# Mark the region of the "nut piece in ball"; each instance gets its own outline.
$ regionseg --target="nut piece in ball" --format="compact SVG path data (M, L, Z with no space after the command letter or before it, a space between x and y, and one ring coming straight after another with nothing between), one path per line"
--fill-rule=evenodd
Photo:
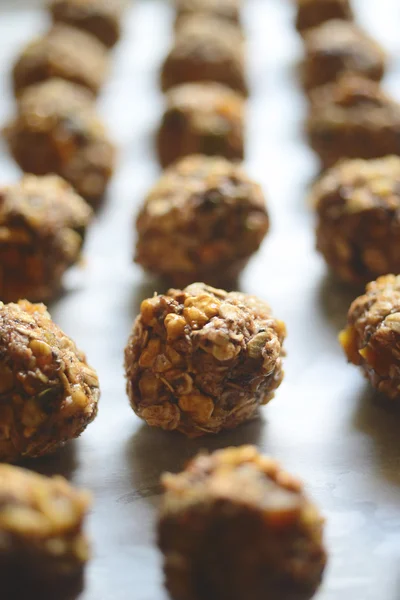
M214 81L225 85L242 94L247 95L247 86L245 78L245 67L244 58L245 46L243 36L237 27L221 20L208 17L194 16L182 21L177 31L174 43L162 67L161 84L164 91L181 84L199 81Z
M315 208L318 219L316 235L318 248L335 274L344 281L352 283L366 283L379 276L393 272L400 273L400 157L386 157L369 161L358 159L340 162L325 173L314 186L311 195L311 200Z
M244 156L244 122L245 102L242 96L230 89L217 83L206 82L186 84L172 89L166 94L166 109L159 129L157 143L160 163L164 168L182 157L193 154L204 154L210 156L222 156L231 160L242 160Z
M298 31L302 33L309 28L315 27L326 21L333 19L352 20L353 16L350 0L297 0L297 13L296 26Z
M167 588L174 600L310 600L320 584L327 559L323 541L323 520L318 509L306 495L300 482L283 470L275 460L261 455L251 445L217 451L210 455L200 455L190 462L184 471L176 475L164 474L163 481L165 490L158 527L158 544L164 556L164 568Z
M106 49L96 38L89 34L63 24L55 26L45 35L29 43L22 52L13 69L14 92L18 95L28 86L56 77L81 85L96 95L104 83L108 70L108 59Z
M49 7L52 17L55 22L63 22L90 33L99 39L105 46L110 47L114 46L119 39L121 34L121 24L124 8L126 4L126 0L50 0Z
M236 292L229 293L197 283L182 290L171 290L165 295L157 295L143 302L125 352L125 364L128 393L133 411L150 425L169 430L178 430L191 437L233 428L256 416L258 407L270 401L283 378L282 361L284 339L286 335L285 324L273 318L269 306L255 297Z
M305 49L306 57L302 66L302 74L304 87L308 91L319 86L335 81L341 74L348 73L357 74L372 80L379 81L384 75L386 59L386 55L380 44L353 23L342 20L332 20L308 31L305 37Z
M240 23L240 10L241 4L240 0L175 0L174 3L176 10L176 26L179 27L180 22L187 17L198 16L207 16L224 20L232 24L239 25Z
M90 494L75 489L61 477L48 478L14 466L0 464L0 537L2 541L0 557L0 575L2 584L2 597L6 600L13 598L47 598L51 589L54 594L52 598L63 597L64 589L73 579L81 574L84 565L89 557L89 543L83 531L83 523L91 503Z
M0 189L0 299L6 302L15 301L21 298L27 298L32 301L44 301L53 298L61 288L62 277L67 268L79 260L87 226L92 218L92 211L88 204L74 192L66 182L57 176L38 177L27 174L19 183Z
M341 333L339 338L348 359L352 363L361 367L362 371L373 387L394 401L400 401L400 275L385 275L367 285L365 295L358 297L351 305L348 315L348 325Z
M86 362L85 355L77 349L76 344L54 324L44 305L21 300L16 304L0 304L0 461L13 462L24 457L36 457L50 453L63 443L80 435L96 415L99 396L99 383L96 373Z
M71 184L77 192L94 205L102 198L109 180L113 173L115 158L115 150L98 115L90 94L80 86L60 79L53 79L27 88L19 98L17 115L4 131L13 157L23 171L37 175L58 174Z
M149 271L163 277L173 285L184 286L195 280L218 285L235 280L251 255L257 251L270 226L264 197L260 186L250 179L241 167L223 158L194 155L183 159L165 171L148 195L137 219L138 240L135 260Z
M310 112L307 122L307 130L311 146L320 158L323 168L328 168L343 158L358 158L369 159L378 158L390 155L400 155L400 104L385 94L378 83L356 76L347 75L340 78L337 82L317 88L310 96L311 102Z

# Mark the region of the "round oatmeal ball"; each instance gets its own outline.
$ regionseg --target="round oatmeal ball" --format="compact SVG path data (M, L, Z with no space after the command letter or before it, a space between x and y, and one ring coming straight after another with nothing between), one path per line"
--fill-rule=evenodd
M305 52L306 56L302 66L302 75L304 87L307 91L335 80L343 73L354 73L376 81L381 80L385 72L386 55L380 44L353 23L342 20L332 20L308 31L305 37Z
M283 378L282 360L284 339L286 335L285 324L273 318L269 306L255 297L236 292L229 293L209 287L202 283L196 283L182 290L171 289L166 295L157 295L142 302L140 314L136 320L125 353L125 364L128 393L133 411L150 425L168 430L178 430L190 437L232 429L255 416L259 406L268 403L273 397Z
M85 356L76 346L53 322L44 305L21 300L16 304L0 304L0 461L13 462L24 457L36 457L50 453L66 441L79 436L96 415L100 392L97 374L86 362Z
M0 464L0 538L2 542L0 556L0 573L3 593L5 588L11 592L23 593L33 589L40 595L29 597L36 598L43 598L48 586L55 586L56 595L51 598L60 598L59 594L70 578L80 573L89 556L89 544L83 530L83 523L91 503L90 494L73 488L63 477L50 478L13 466ZM5 600L25 596L4 595Z
M5 129L5 133L11 153L22 170L37 175L44 175L54 173L64 178L75 188L77 192L91 203L96 204L102 198L114 169L115 151L89 93L80 86L60 79L53 79L29 87L20 96L16 116Z
M63 22L90 33L99 39L106 47L113 47L119 39L121 34L121 24L126 3L124 0L50 0L49 7L52 17L55 22Z
M379 84L370 80L352 75L344 75L337 82L317 88L310 96L311 100L310 112L307 122L307 130L311 146L320 158L323 168L328 168L343 158L358 158L369 159L378 158L390 155L400 155L400 104L384 93Z
M296 0L297 6L297 11L296 26L298 31L302 33L309 28L315 27L326 21L333 19L352 20L353 14L350 0Z
M92 216L92 211L88 204L74 192L66 182L57 176L38 177L27 174L20 182L0 189L0 299L6 302L15 301L21 298L27 298L32 301L44 301L53 298L61 288L62 277L67 268L77 262L80 258L86 230Z
M174 4L176 9L176 26L179 26L180 22L187 17L198 16L207 16L224 20L232 24L239 25L240 23L240 16L241 0L174 0Z
M245 102L242 96L230 89L217 83L206 82L204 83L190 83L172 88L166 95L166 109L158 132L157 143L159 160L162 167L166 167L180 158L192 154L202 154L210 156L222 156L231 160L242 160L244 156L244 124Z
M368 161L359 159L343 161L326 172L314 186L311 195L311 200L316 210L318 220L316 234L318 248L333 271L344 281L355 283L365 283L379 276L392 272L400 272L400 157L386 157Z
M97 94L104 83L108 70L108 58L104 46L95 38L89 34L69 26L61 24L53 27L48 33L28 44L20 55L13 68L13 80L15 92L17 96L28 86L56 77L70 81L88 88L93 94Z
M164 569L167 589L174 600L309 600L320 585L327 558L323 540L323 520L318 509L305 493L301 482L283 470L274 459L260 455L252 445L216 451L209 455L200 454L190 462L184 471L176 475L165 474L162 479L165 491L158 523L158 544L164 556Z
M223 158L194 155L182 159L164 173L148 195L137 219L138 237L135 260L149 271L165 278L174 285L183 286L198 280L217 284L235 280L253 253L257 251L270 225L264 197L260 186L250 179L241 167Z
M161 74L161 86L164 91L181 84L199 81L214 81L222 84L244 95L248 94L245 73L245 64L244 59L245 47L243 35L237 27L221 20L197 15L193 17L189 17L182 21L177 31L173 45L163 64Z
M385 275L367 285L365 294L357 298L351 305L348 315L348 326L340 333L340 341L349 361L354 364L360 366L367 379L371 382L372 386L394 401L400 400L400 275Z

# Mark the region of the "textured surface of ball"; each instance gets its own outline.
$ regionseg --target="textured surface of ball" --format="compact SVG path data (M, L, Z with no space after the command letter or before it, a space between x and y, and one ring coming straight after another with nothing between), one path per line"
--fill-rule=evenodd
M151 272L160 275L176 286L184 286L198 280L219 285L227 281L234 281L249 258L259 247L270 225L264 197L260 186L250 179L241 167L222 158L194 155L183 159L167 170L149 193L137 219L138 239L136 253L136 261Z
M241 95L228 88L217 83L187 83L171 89L166 95L166 106L163 118L159 129L157 141L159 159L162 167L166 167L180 158L193 154L204 154L210 156L222 156L231 160L242 160L244 156L244 129L245 101Z
M340 341L349 361L354 364L360 366L364 374L375 388L394 401L400 401L400 275L385 275L367 285L366 293L358 298L352 303L348 315L348 326L340 333Z
M311 101L310 111L307 123L307 128L310 144L321 160L323 168L328 168L343 158L362 158L367 159L378 158L390 155L400 155L400 104L384 92L378 83L353 75L345 75L333 84L328 84L314 90L310 97Z
M236 292L229 293L198 283L181 290L171 290L165 295L157 295L143 302L125 352L125 364L128 394L133 410L150 425L169 430L178 430L192 437L234 428L256 415L258 407L270 401L283 378L282 360L284 339L286 334L285 325L273 317L269 306L255 297Z
M223 449L210 455L200 455L189 463L185 470L177 475L166 474L163 478L165 493L162 503L158 531L159 546L164 555L164 565L167 588L174 600L309 600L320 584L326 561L326 554L323 542L323 520L317 508L306 496L301 483L283 470L275 460L260 455L253 446Z
M74 192L70 185L57 176L38 177L26 174L19 183L0 189L0 299L6 302L17 301L21 298L26 298L32 301L45 301L55 296L61 288L62 277L67 268L79 261L86 230L92 216L92 211L88 204Z
M296 28L302 33L310 28L315 27L326 21L333 19L352 20L353 16L350 0L297 0L297 9Z
M393 156L368 161L359 159L343 161L327 171L313 187L311 199L317 214L317 226L316 235L318 248L331 268L342 280L353 283L366 283L379 276L393 272L400 273L400 158Z
M176 26L179 27L180 22L190 16L207 16L222 19L232 24L238 25L240 22L240 16L241 0L174 0L174 4L176 11Z
M12 462L25 457L38 457L52 452L65 442L80 435L96 415L99 397L99 384L96 372L87 364L84 354L78 350L74 342L54 324L44 305L21 301L16 304L0 304L0 461Z
M92 203L96 203L102 198L114 169L115 149L98 114L90 93L75 84L59 79L54 79L29 87L20 95L16 116L5 129L5 133L11 153L22 170L36 175L57 174L69 182L79 194Z

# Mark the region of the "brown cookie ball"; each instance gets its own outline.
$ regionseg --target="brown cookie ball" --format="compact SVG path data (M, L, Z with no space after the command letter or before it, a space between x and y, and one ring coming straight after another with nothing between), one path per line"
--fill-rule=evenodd
M297 13L296 24L297 30L301 33L310 28L315 27L326 21L333 19L352 20L353 16L350 0L297 0Z
M308 31L305 37L305 59L302 65L302 75L304 87L308 91L319 86L335 81L341 74L348 73L358 74L369 79L380 81L384 74L386 59L386 55L380 44L353 23L342 20L332 20Z
M17 116L4 131L13 157L23 171L39 175L56 173L72 184L78 193L93 204L97 203L102 197L113 172L115 159L115 150L98 115L90 94L80 86L58 79L54 79L27 88L19 99Z
M311 95L311 103L310 112L307 123L307 130L311 146L318 155L324 168L328 168L343 158L362 158L367 159L378 158L390 155L400 155L400 105L386 94L377 83L366 79L354 76L344 76L335 83L326 85L315 90Z
M13 69L13 80L15 92L17 96L28 86L56 77L81 85L96 95L104 83L108 70L109 63L105 48L97 39L87 33L65 25L57 25L43 36L29 43L21 53Z
M174 4L176 9L176 26L179 27L180 22L187 17L198 16L207 16L224 20L232 24L239 25L240 21L240 16L241 0L174 0Z
M49 7L52 17L55 22L63 22L90 33L99 39L105 46L110 47L114 46L119 39L121 34L121 24L126 1L122 0L50 0Z
M313 188L311 199L315 207L318 219L316 235L318 248L331 268L342 280L353 283L365 283L381 275L393 272L400 272L400 157L386 157L369 161L361 160L350 160L339 163L323 175Z
M77 349L74 342L63 333L53 322L44 305L21 300L16 304L0 304L0 461L13 462L24 457L36 457L50 453L63 443L80 435L96 415L99 396L99 383L96 373L86 362L84 354Z
M352 303L348 315L348 326L340 333L340 340L349 362L361 367L362 371L373 387L394 401L400 401L400 275L385 275L367 285L365 295L359 297Z
M163 65L161 75L161 84L163 91L184 83L203 81L213 81L223 84L246 96L248 90L245 75L245 46L243 36L237 27L221 20L208 17L195 16L186 18L179 26L174 43Z
M86 229L92 217L92 211L88 204L74 192L66 182L57 176L38 177L27 174L19 183L6 187L0 188L0 299L6 302L15 301L21 298L27 298L32 301L42 301L51 299L60 290L62 277L66 269L78 261L80 257Z
M165 490L158 526L158 543L163 554L166 586L173 600L309 600L320 585L327 558L323 540L323 520L318 509L306 495L300 482L283 470L274 459L260 455L252 445L216 451L210 455L199 455L189 463L185 470L177 475L165 474L162 479Z
M138 240L135 260L146 269L165 278L173 285L184 286L199 280L218 285L224 282L234 281L253 253L257 251L270 226L264 197L260 186L250 179L241 167L222 158L193 155L183 159L167 170L149 193L137 219Z
M125 364L128 393L133 411L150 425L169 430L178 430L191 437L232 429L255 416L259 406L268 403L283 379L282 363L283 343L286 334L285 325L274 318L268 305L254 297L236 292L228 293L197 282L183 290L171 290L165 295L157 295L143 302L125 352Z
M54 594L51 598L63 598L63 591L73 577L80 574L85 563L89 557L89 543L83 531L83 523L91 503L90 494L76 489L61 477L50 478L19 468L0 463L0 537L2 542L0 557L0 575L4 600L24 598L47 598L51 588Z
M159 159L162 167L166 167L178 159L191 154L202 154L210 156L222 156L231 160L242 160L244 156L244 124L245 102L242 96L230 89L217 83L206 82L187 84L171 89L166 95L166 107L158 134L157 141Z

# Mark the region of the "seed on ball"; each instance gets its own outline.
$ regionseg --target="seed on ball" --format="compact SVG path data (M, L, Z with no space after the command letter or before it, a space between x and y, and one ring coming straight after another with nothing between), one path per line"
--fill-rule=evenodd
M310 28L315 27L326 21L333 19L349 20L353 20L353 13L350 0L296 0L297 4L297 11L296 26L298 31L302 34Z
M333 82L341 75L345 73L350 73L362 76L377 81L381 80L385 72L386 55L381 45L361 29L353 23L342 20L331 20L307 32L305 38L305 58L302 65L302 73L303 85L308 92L313 89L322 85Z
M260 186L248 177L241 167L223 158L194 155L183 159L165 171L148 195L137 219L138 239L136 253L136 261L149 271L164 278L174 286L185 286L196 280L218 285L235 280L253 253L257 251L270 225L264 197Z
M237 27L219 19L196 15L192 17L188 17L180 23L173 45L162 67L161 84L164 91L181 84L202 81L212 81L220 83L244 95L247 95L247 85L245 75L245 47L243 35Z
M344 158L357 158L370 159L393 155L400 155L400 104L386 94L377 82L350 74L342 76L337 82L322 86L311 93L311 103L307 126L310 144L319 157L323 168L327 168Z
M268 305L255 297L240 293L214 289L202 283L196 283L182 290L171 289L166 295L157 295L143 302L125 351L125 366L129 399L134 412L150 425L168 430L178 430L191 437L232 429L244 422L255 417L259 406L266 404L272 399L283 378L282 358L284 354L283 343L286 333L285 324L274 318Z
M231 160L242 160L244 156L244 123L245 101L241 95L226 87L217 83L206 82L185 84L171 89L166 95L166 109L159 129L157 141L160 164L165 168L180 158L193 154L204 154L210 156L222 156Z
M89 32L99 39L105 46L110 48L116 44L120 37L121 33L121 26L126 0L50 0L49 7L54 22L59 22L66 23L82 30Z
M400 275L385 275L367 285L365 294L355 299L349 309L347 326L341 333L339 337L340 341L349 361L361 368L365 376L369 380L373 387L394 401L400 401Z
M0 304L0 461L14 462L25 457L32 458L51 453L68 440L78 437L95 417L100 393L97 374L87 363L84 354L78 350L74 342L55 325L43 304L32 304L24 299L15 304Z
M189 463L185 470L177 475L165 474L162 479L165 490L158 525L158 544L164 556L164 569L167 589L174 600L309 600L319 587L327 560L323 539L323 519L317 507L307 496L300 481L284 471L274 459L260 455L252 445L216 451L210 455L199 455Z
M81 85L91 91L94 95L98 94L106 79L109 64L107 54L103 44L91 35L87 33L66 25L61 24L55 26L46 34L30 42L22 52L14 66L13 71L14 90L17 96L28 86L57 77Z
M22 170L37 175L45 175L54 173L62 177L74 187L76 191L91 203L96 204L102 198L114 169L115 150L97 113L91 94L80 86L60 79L52 79L45 82L30 86L20 95L16 116L5 129L5 133L11 153Z
M314 186L310 197L317 214L317 227L316 231L317 247L334 273L344 281L352 283L366 283L381 275L400 272L400 157L391 156L368 161L359 159L342 161L326 172Z
M86 229L92 217L92 208L63 180L55 175L40 177L25 175L20 182L0 189L0 299L6 302L17 301L21 298L26 298L32 301L46 301L54 297L61 289L63 273L80 259Z
M6 600L17 598L64 598L64 591L82 571L84 565L89 557L89 544L83 529L83 523L91 503L90 494L76 489L61 477L50 478L10 465L0 464L0 537L1 541L0 570L2 597Z

